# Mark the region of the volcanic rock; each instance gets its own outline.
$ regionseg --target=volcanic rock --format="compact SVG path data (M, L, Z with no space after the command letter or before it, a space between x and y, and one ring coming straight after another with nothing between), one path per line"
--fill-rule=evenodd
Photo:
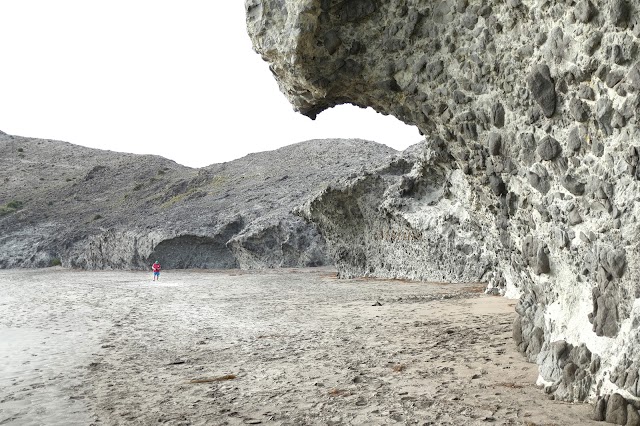
M164 268L250 268L317 266L334 263L327 255L326 244L315 227L292 213L293 209L334 180L384 163L396 151L381 144L359 140L319 140L300 143L274 151L252 154L240 159L199 169L188 168L158 156L126 154L87 148L63 142L20 137L1 134L0 142L0 268L61 266L92 269L148 269L154 260L160 260Z
M247 27L255 49L268 62L281 89L296 110L312 118L325 109L345 103L371 107L417 127L426 137L424 144L376 171L338 182L305 205L304 214L318 225L343 276L361 275L430 280L487 282L490 291L519 297L514 333L525 356L540 364L541 378L557 400L594 400L613 394L632 395L636 385L609 376L630 377L640 363L640 233L636 232L640 217L638 160L640 84L639 65L640 9L635 2L600 0L538 2L511 0L504 2L410 0L395 2L369 1L247 0ZM597 362L578 362L578 355L555 356L553 343L561 339L573 348L585 348ZM324 35L332 31L341 41L330 52L323 46ZM622 420L622 404L617 404L601 417ZM576 209L569 222L567 215L569 205ZM611 190L602 198L602 185Z

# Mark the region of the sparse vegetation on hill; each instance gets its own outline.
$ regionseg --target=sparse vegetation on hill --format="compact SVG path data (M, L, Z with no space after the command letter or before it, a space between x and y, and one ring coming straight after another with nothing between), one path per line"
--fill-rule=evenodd
M63 142L19 137L0 134L0 181L5 182L0 188L0 268L62 266L86 268L147 268L150 258L161 256L165 268L250 268L323 265L329 262L324 242L314 227L290 212L326 184L364 169L377 167L396 151L377 143L358 140L319 140L300 143L274 151L253 154L231 162L193 169L157 156L126 154L87 148Z
M14 200L7 203L3 206L0 206L0 216L3 216L15 212L23 207L23 202L15 200Z

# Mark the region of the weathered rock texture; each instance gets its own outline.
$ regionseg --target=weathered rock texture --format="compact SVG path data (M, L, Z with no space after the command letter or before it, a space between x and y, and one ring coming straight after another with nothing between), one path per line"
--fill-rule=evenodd
M640 235L638 231L640 175L640 57L640 4L623 0L534 1L426 0L246 0L247 26L255 48L270 65L281 89L296 109L312 118L325 109L344 102L369 107L417 126L428 137L423 147L382 169L329 188L307 206L305 214L319 225L343 274L451 280L486 280L493 291L521 296L513 334L523 354L540 365L541 379L556 398L567 400L595 400L600 396L618 394L599 401L602 417L637 420L640 356Z
M396 151L377 143L358 140L329 140L304 142L274 151L251 154L241 159L200 169L190 169L160 157L117 153L86 148L58 141L33 139L0 134L0 268L48 266L59 262L64 266L92 269L119 268L146 268L158 258L165 268L255 268L332 265L324 240L313 225L292 214L291 210L332 181L384 163Z

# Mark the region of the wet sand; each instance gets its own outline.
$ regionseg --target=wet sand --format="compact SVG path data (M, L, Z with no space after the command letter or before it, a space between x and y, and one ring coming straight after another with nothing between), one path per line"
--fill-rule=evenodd
M113 271L101 273L56 269L0 271L0 425L119 425L123 424L218 425L264 424L287 425L489 425L600 425L590 419L591 406L552 401L535 385L537 366L525 362L510 339L515 301L482 294L477 284L430 284L380 280L340 280L328 269L274 270L259 272L225 271L168 271L154 284L150 273Z

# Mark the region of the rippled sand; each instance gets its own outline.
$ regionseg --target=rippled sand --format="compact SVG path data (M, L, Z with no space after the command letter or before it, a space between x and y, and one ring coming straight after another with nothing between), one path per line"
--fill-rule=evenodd
M590 406L552 401L535 384L537 367L524 361L511 340L514 301L482 294L477 284L430 284L380 280L340 280L328 269L274 270L263 272L221 271L165 271L158 283L151 282L151 273L112 271L102 273L57 269L0 271L0 425L106 425L131 424L211 425L264 424L293 425L389 424L448 425L545 425L600 424L589 420Z

